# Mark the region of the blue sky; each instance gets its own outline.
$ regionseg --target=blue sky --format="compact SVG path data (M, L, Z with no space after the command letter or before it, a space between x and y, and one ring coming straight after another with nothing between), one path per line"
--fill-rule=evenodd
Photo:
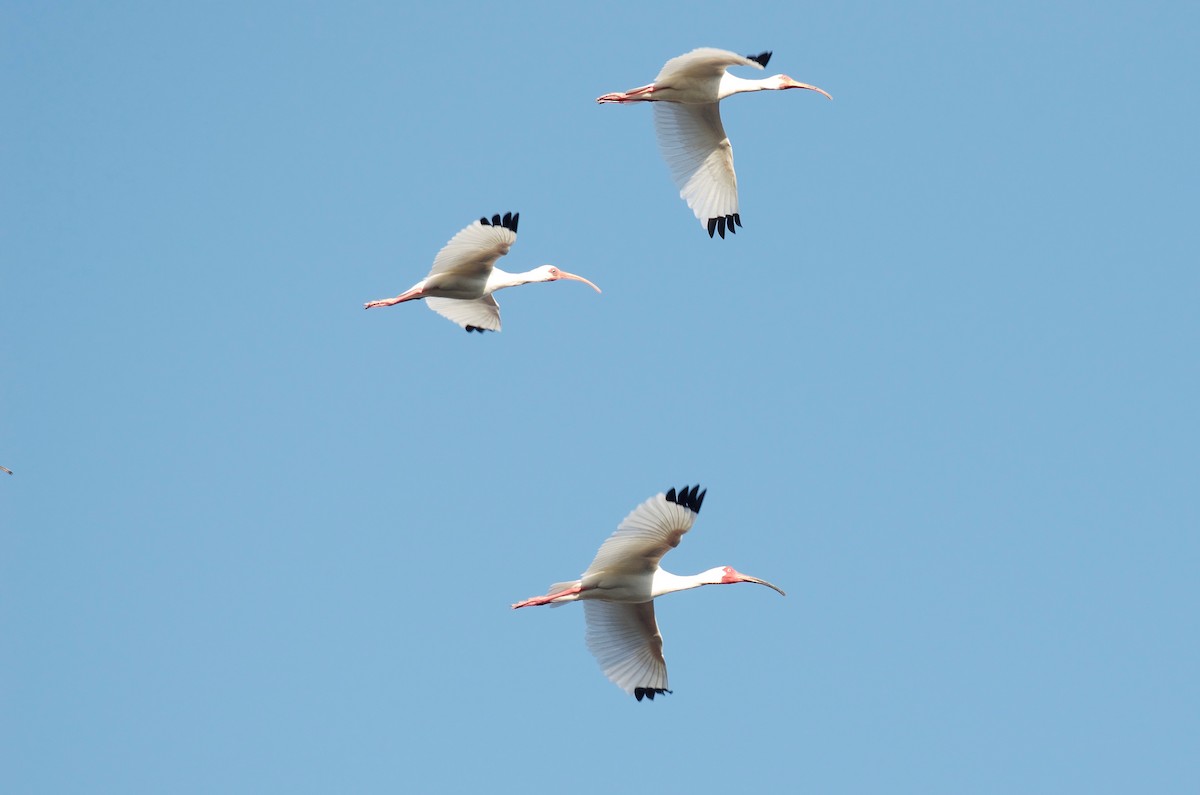
M832 793L1193 792L1200 788L1200 704L1197 307L1198 11L1185 3L658 4L615 2L582 10L565 4L41 4L0 5L1 213L0 462L17 473L0 481L0 781L11 792L492 791L743 788ZM657 491L698 481L710 489L701 518L664 566L681 574L727 564L785 588L705 588L658 603L674 696L640 705L606 681L584 647L582 609L510 611L509 604L578 574L626 512ZM595 96L648 83L666 59L701 45L775 55L769 67L830 91L734 96L722 111L736 154L744 229L726 241L708 239L669 183L647 107L596 106ZM569 282L506 291L502 334L469 336L418 304L363 313L362 302L396 294L423 276L440 246L474 217L519 210L521 236L502 266L518 271L549 262L597 282L603 295Z

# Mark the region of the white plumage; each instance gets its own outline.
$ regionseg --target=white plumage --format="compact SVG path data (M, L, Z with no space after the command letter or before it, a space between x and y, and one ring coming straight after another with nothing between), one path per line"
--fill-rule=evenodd
M583 599L587 628L585 642L607 677L638 700L654 698L656 694L669 693L662 638L655 619L653 599L665 594L706 585L750 582L764 585L784 594L779 588L761 579L739 573L730 566L718 567L690 576L678 576L659 568L659 561L691 529L707 491L686 487L656 495L634 509L600 548L592 562L580 579L552 584L546 595L514 603L513 608L541 605L557 606Z
M749 57L714 48L700 48L669 60L651 84L627 91L607 94L596 99L600 103L654 102L656 132L661 152L680 194L712 237L718 231L723 239L727 228L733 234L741 224L732 149L721 122L719 104L722 99L737 93L795 88L812 90L829 97L828 92L781 74L759 80L747 80L727 73L729 67L740 66L764 69L770 58L770 51Z
M544 265L522 273L509 273L495 267L495 263L508 252L516 240L519 214L507 213L475 221L455 235L437 254L429 274L414 286L394 298L367 302L363 308L389 306L407 301L425 299L431 309L470 331L499 331L501 327L499 306L492 294L497 290L529 283L566 279L584 282L599 292L599 288L588 280L550 265Z
M632 694L642 693L638 700L647 695L652 699L655 694L669 692L662 637L658 630L652 601L630 604L593 600L583 601L586 623L586 644L607 677L625 692Z

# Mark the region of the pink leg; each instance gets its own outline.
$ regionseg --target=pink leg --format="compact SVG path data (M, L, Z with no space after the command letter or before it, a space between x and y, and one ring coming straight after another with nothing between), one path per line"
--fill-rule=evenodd
M417 299L423 297L421 288L413 288L393 298L371 301L364 304L365 309L384 306L391 306L399 303Z
M626 103L638 101L651 101L651 97L647 96L657 89L653 83L649 85L633 89L627 92L619 92L607 94L598 98L597 102L602 104L607 103Z
M571 595L582 593L582 586L575 586L575 587L551 594L538 597L534 597L512 605L512 609L516 609L529 606L538 606L547 604L558 598Z

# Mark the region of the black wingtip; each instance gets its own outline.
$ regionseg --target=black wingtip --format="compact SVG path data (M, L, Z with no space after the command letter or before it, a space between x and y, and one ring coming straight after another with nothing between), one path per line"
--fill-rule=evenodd
M695 513L699 513L701 507L707 490L701 491L698 484L692 487L684 486L678 492L673 488L666 493L665 497L668 502L674 503L686 508Z
M653 701L656 694L659 695L672 693L672 691L662 688L647 688L637 687L634 692L635 698L640 702L645 698Z
M732 234L736 234L735 226L741 226L740 215L736 213L733 214L717 217L709 218L707 222L707 228L710 238L714 238L714 234L719 234L723 240L727 230Z
M754 61L760 64L761 66L766 67L772 55L772 51L766 51L756 55L751 55L745 56L750 60Z
M512 213L511 211L506 213L502 216L498 214L493 215L490 221L486 216L480 218L480 224L487 226L497 226L511 230L515 234L517 231L517 227L519 219L519 213Z
M482 334L486 329L476 326L468 325L464 327L468 333L473 332L478 332Z

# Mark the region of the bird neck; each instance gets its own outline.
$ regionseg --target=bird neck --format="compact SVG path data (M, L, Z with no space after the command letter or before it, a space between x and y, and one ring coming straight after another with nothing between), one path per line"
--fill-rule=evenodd
M660 568L654 574L652 584L652 598L669 593L691 589L705 585L718 583L721 581L719 575L714 579L714 572L721 572L721 569L711 569L701 573L692 575L676 575Z
M726 72L721 79L718 90L718 101L734 94L748 92L775 89L779 87L778 75L763 79L745 79Z
M510 273L494 266L487 282L487 292L493 292L497 290L529 283L536 280L535 275L536 269L519 273Z

